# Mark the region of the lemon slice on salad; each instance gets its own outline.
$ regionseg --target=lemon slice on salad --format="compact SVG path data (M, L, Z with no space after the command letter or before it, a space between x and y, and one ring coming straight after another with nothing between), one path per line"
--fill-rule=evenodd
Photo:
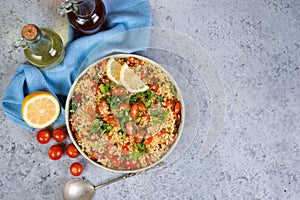
M150 86L147 86L133 70L129 68L129 67L126 63L122 65L120 73L120 81L121 83L129 92L134 93L142 92L146 91L149 87Z
M114 58L110 58L107 62L106 66L106 70L107 76L109 79L117 84L120 84L120 73L122 66L121 64L117 62Z
M51 93L43 91L38 91L30 94L25 97L22 103L22 116L23 120L27 123L27 125L33 128L44 128L50 125L54 122L55 122L58 117L60 113L60 105L57 99Z

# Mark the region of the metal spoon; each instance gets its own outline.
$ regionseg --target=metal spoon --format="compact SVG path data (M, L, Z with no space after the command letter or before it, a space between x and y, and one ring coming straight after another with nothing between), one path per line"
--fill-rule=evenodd
M83 180L79 179L73 179L67 182L64 187L63 194L63 199L66 200L91 200L94 194L95 190L101 188L118 181L143 173L148 170L144 170L144 171L134 173L130 173L112 180L104 183L97 186L93 186L93 185ZM167 164L163 162L161 162L154 166L148 169L152 169Z

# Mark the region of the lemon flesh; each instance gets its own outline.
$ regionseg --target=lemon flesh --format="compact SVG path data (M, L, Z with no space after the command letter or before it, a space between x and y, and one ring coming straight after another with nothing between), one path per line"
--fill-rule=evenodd
M58 101L51 93L43 91L38 91L32 93L25 97L22 103L22 116L23 120L27 123L27 125L33 128L44 128L50 125L54 122L55 122L58 117L60 113L60 105Z
M147 86L133 70L129 68L129 67L126 63L122 65L120 73L120 81L121 83L129 92L134 93L142 92L146 91L149 87L150 86Z

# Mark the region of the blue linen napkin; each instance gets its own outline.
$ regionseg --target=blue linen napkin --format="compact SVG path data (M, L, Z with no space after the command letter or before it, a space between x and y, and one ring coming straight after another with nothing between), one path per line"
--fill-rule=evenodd
M77 37L79 36L69 25L69 40L66 46L66 54L63 63L53 69L42 71L35 67L29 64L24 64L20 65L11 81L5 91L1 104L6 117L10 119L19 125L24 127L31 131L34 130L23 121L21 112L22 102L27 95L35 91L46 91L50 92L58 98L61 104L61 112L59 117L55 123L60 123L65 121L64 114L64 108L66 97L72 84L81 71L95 61L112 53L130 53L139 51L146 46L149 39L149 33L143 29L149 27L151 23L151 11L148 0L103 0L107 10L106 23L106 30L93 35ZM137 31L141 28L144 31Z

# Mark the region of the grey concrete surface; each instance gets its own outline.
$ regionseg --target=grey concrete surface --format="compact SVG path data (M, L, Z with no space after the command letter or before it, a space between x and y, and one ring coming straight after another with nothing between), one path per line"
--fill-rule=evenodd
M204 0L174 1L150 0L153 16L152 25L177 31L195 40L203 46L217 67L225 89L226 105L224 127L213 150L202 161L198 156L198 148L201 141L193 140L190 148L175 162L163 169L148 173L119 182L97 191L94 199L198 199L212 200L219 199L295 200L300 199L300 42L300 0ZM103 182L117 176L86 162L82 156L73 160L64 156L60 161L50 161L47 157L47 146L39 145L35 140L35 135L22 128L5 118L2 110L0 110L0 199L6 200L25 199L62 199L61 192L66 181L72 178L68 171L69 165L75 160L84 163L84 171L81 177L95 184ZM18 66L26 60L21 52L14 52L11 47L12 42L20 37L20 29L27 23L34 23L54 29L65 39L67 35L66 19L59 16L55 10L60 0L45 1L35 0L0 0L0 9L2 16L0 24L0 92L1 96Z

